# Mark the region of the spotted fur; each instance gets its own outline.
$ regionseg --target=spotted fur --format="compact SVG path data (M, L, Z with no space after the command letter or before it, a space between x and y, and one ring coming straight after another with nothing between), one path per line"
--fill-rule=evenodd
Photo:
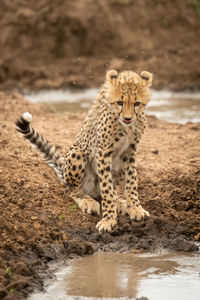
M149 213L143 209L138 198L137 185L137 175L136 171L135 160L137 146L145 128L145 107L150 97L149 87L151 86L152 76L149 72L144 71L139 75L131 71L119 72L112 70L107 73L106 79L81 128L77 135L74 143L68 152L65 159L61 155L55 147L50 144L30 126L31 117L25 113L16 122L17 129L43 154L47 162L56 172L61 180L65 183L70 195L78 205L83 212L100 214L100 205L96 198L101 197L102 220L97 223L97 229L101 232L111 231L113 227L117 224L117 213L129 214L130 219L142 220L149 217ZM124 191L122 195L119 191L119 184L124 185Z

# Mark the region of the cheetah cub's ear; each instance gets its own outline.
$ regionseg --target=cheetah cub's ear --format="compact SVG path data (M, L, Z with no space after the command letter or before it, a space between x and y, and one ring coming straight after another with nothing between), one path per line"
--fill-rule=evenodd
M146 86L151 86L152 82L153 76L152 74L146 71L142 71L140 74L141 79L142 77L143 85Z
M115 70L112 70L108 71L106 76L107 80L110 84L115 85L117 77L118 77L118 72Z

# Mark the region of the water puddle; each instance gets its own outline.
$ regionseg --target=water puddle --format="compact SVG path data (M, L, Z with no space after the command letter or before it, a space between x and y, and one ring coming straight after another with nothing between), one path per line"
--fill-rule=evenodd
M183 124L187 122L200 122L200 92L194 93L164 91L166 90L158 91L152 90L152 96L150 101L147 107L147 114L154 115L160 119L172 122L182 123ZM29 100L34 103L41 102L48 103L52 110L59 113L64 112L80 112L87 111L90 106L92 102L97 96L98 90L94 88L89 89L81 90L45 90L37 92L24 92L24 96Z
M51 286L47 287L46 293L38 293L31 296L30 300L44 300L57 299L61 300L72 299L92 299L96 297L105 299L110 298L117 298L121 297L125 300L127 296L133 298L145 296L150 300L170 300L174 299L181 300L193 300L200 299L200 254L188 254L181 255L180 253L164 254L153 254L139 255L123 253L98 253L93 255L79 259L72 260L69 266L61 269L56 273L56 280Z

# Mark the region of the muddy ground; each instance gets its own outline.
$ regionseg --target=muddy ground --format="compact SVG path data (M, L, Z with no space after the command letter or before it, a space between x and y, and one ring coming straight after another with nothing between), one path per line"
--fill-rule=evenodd
M82 214L70 199L54 173L15 131L13 125L17 117L24 111L30 111L34 117L33 126L52 142L60 146L63 153L69 148L86 114L54 114L50 108L41 104L33 105L29 103L18 94L1 92L0 97L0 299L14 300L22 299L35 289L43 289L44 270L49 277L48 261L92 253L100 249L106 251L152 251L165 248L181 251L196 251L197 247L194 242L200 241L200 157L200 124L189 123L185 125L169 124L152 117L148 119L148 126L139 148L137 161L139 181L139 195L144 207L151 213L151 219L144 222L130 224L128 219L122 217L114 233L99 235L94 226L100 218ZM175 0L171 1L159 0L84 0L53 1L49 0L14 0L1 0L0 5L0 91L27 88L31 89L69 87L89 87L98 86L103 80L107 69L115 68L119 70L130 69L140 72L146 69L154 74L154 88L160 88L180 90L185 89L200 89L199 53L200 45L200 0Z
M130 69L137 71L147 70L155 74L154 83L154 88L180 89L200 89L199 57L200 41L200 0L194 0L83 0L72 0L62 1L42 0L38 1L32 0L0 0L0 89L21 88L27 87L31 89L71 86L85 87L90 86L98 86L104 77L105 70L115 68L119 70Z
M119 225L112 234L99 234L94 227L100 218L82 213L74 204L52 170L43 161L24 139L14 130L14 121L24 110L33 113L33 126L49 140L54 144L61 147L61 152L64 154L71 144L86 114L60 113L56 114L43 104L31 104L18 94L0 92L0 101L0 211L0 299L22 299L35 288L39 289L43 288L44 271L48 268L47 263L52 260L72 257L76 255L83 255L92 253L100 249L104 251L153 251L161 249L168 249L180 251L198 251L195 242L200 241L200 154L200 124L187 123L186 125L172 124L159 120L154 117L148 117L148 125L138 150L137 165L139 180L139 196L144 208L150 212L152 218L143 222L130 224L128 218L124 217L119 219Z

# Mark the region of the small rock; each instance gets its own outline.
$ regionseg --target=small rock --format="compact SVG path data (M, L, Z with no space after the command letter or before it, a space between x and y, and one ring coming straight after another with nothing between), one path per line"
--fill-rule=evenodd
M200 241L200 232L194 236L194 240L196 241Z
M104 243L109 243L113 241L113 239L112 235L108 234L109 233L105 233L101 235L102 241L106 242Z
M180 251L189 252L198 251L199 247L193 243L189 242L185 240L179 240L178 238L176 239L172 242L173 247L175 251Z
M152 150L152 153L157 155L159 152L156 148L153 152Z
M15 266L14 264L13 271L13 272L24 276L30 275L32 274L32 270L30 268L26 263L22 262L17 262Z
M49 247L40 245L36 245L35 248L36 251L39 257L45 258L49 260L52 260L56 258L55 251Z
M132 228L130 224L129 223L125 223L124 225L123 223L123 231L126 232L131 232Z

